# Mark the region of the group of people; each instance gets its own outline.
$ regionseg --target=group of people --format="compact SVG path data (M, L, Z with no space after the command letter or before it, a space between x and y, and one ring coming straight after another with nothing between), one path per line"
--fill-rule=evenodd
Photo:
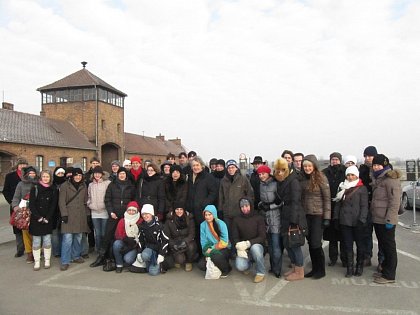
M252 162L254 169L250 175L242 174L236 160L211 159L208 167L194 151L180 153L176 164L176 155L168 154L166 161L159 167L151 161L143 161L136 155L122 164L118 161L111 162L111 173L104 172L97 157L91 160L91 168L84 175L80 168L57 168L51 173L45 170L39 173L23 159L18 160L16 170L6 176L3 193L11 208L11 212L19 210L25 199L31 212L29 230L15 229L17 250L16 258L27 252L27 263L34 263L33 270L41 269L41 249L44 259L44 268L50 268L51 254L61 258L61 270L66 271L72 263L83 263L92 247L99 254L90 267L103 266L103 270L121 273L125 267L132 272L156 275L175 267L191 272L194 261L201 270L208 271L210 261L220 272L220 277L226 277L232 269L231 259L236 269L247 274L255 267L254 283L260 283L267 275L264 257L268 252L271 273L279 279L282 275L290 282L306 278L319 279L325 276L325 257L321 240L329 240L329 265L334 267L339 257L346 270L345 277L362 276L364 266L371 265L373 227L378 240L378 272L374 274L374 281L383 284L394 282L397 263L395 235L401 191L398 171L394 170L387 157L377 153L376 147L370 146L364 150L364 163L358 167L355 156L348 156L343 160L341 153L333 152L330 156L330 165L322 171L315 155L306 155L285 150L270 168L259 155ZM308 244L313 268L305 274L302 248L305 242L305 236ZM284 249L288 254L291 269L282 273ZM300 237L298 242L291 236L297 232ZM356 261L355 265L353 243L356 243Z

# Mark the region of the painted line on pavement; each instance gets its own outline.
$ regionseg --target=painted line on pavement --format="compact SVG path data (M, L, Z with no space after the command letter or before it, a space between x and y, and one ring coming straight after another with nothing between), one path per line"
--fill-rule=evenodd
M103 288L86 286L72 285L68 285L58 284L46 283L48 284L44 284L41 286L48 287L58 288L67 289L81 290L94 291L100 292L117 293L121 293L121 290L117 289L107 288Z
M403 228L411 230L412 233L420 234L420 226L416 227L413 228L412 226L401 222L398 222L398 225L402 226Z
M403 251L399 249L397 249L397 252L403 255L418 261L420 262L420 257L414 255L410 253ZM375 240L373 240L373 244L374 242L377 246L378 242Z

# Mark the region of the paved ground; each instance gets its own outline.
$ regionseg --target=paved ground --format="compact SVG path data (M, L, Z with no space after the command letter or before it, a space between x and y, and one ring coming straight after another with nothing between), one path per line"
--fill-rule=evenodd
M375 268L367 268L362 277L344 278L344 268L339 266L327 267L327 276L320 280L306 280L290 283L269 275L265 281L259 284L253 284L251 275L246 276L234 270L227 279L215 280L204 280L204 274L196 268L188 274L182 270L172 270L165 274L156 277L140 274L104 272L99 268L91 268L87 265L93 261L93 257L83 264L70 266L69 270L63 273L59 269L59 261L54 258L51 269L34 272L31 265L26 264L24 258L14 258L15 249L14 242L3 242L0 246L0 264L1 268L0 295L0 314L139 314L190 314L200 312L207 314L391 314L420 314L420 234L398 225L397 237L398 257L397 283L384 286L373 284L371 276ZM400 219L407 226L411 223L413 212L408 210ZM284 270L288 261L287 255L284 259ZM0 207L1 212L5 211L4 203ZM2 233L0 241L4 241ZM304 254L308 256L306 247Z

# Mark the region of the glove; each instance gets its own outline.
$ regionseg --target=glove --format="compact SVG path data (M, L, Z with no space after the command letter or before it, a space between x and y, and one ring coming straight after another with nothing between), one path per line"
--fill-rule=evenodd
M258 209L261 210L266 211L270 210L270 204L262 201L261 200L258 204Z
M157 264L161 264L164 260L164 256L163 256L159 254L157 258Z
M394 225L390 223L386 223L385 225L385 229L388 230L389 230L393 229L395 225Z
M235 244L236 249L240 251L244 251L249 248L251 244L250 243L249 241L242 241L237 243L236 242L236 246Z
M237 250L237 256L243 258L248 259L248 255L246 251L244 250Z
M136 244L136 242L134 238L128 237L124 237L123 241L127 246L130 250L135 248Z
M282 203L282 200L277 196L274 201L274 204L279 205Z
M328 228L330 225L330 220L328 219L324 219L322 223L322 224L324 228Z
M63 223L67 224L68 222L68 216L62 216L62 223Z
M181 251L186 249L187 247L187 243L184 241L178 241L173 247L174 251Z

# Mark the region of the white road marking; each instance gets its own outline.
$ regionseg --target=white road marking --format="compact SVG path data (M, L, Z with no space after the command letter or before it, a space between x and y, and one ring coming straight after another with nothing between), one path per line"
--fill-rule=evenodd
M43 284L41 285L47 287L60 288L67 289L82 290L95 291L100 292L117 293L121 293L121 290L118 289L106 288L92 287L88 286L70 285L58 284L46 283L48 284ZM42 284L37 284L40 285Z
M411 230L412 233L415 233L420 234L420 227L413 228L411 225L408 225L401 222L398 222L398 225L402 226L403 228Z
M278 281L276 285L265 294L264 299L265 301L269 301L275 297L280 291L282 289L290 282L287 281L282 279Z
M403 251L399 249L397 249L397 252L403 255L413 259L420 262L420 257L417 256L407 252ZM375 243L377 246L378 242L375 240L372 242Z

